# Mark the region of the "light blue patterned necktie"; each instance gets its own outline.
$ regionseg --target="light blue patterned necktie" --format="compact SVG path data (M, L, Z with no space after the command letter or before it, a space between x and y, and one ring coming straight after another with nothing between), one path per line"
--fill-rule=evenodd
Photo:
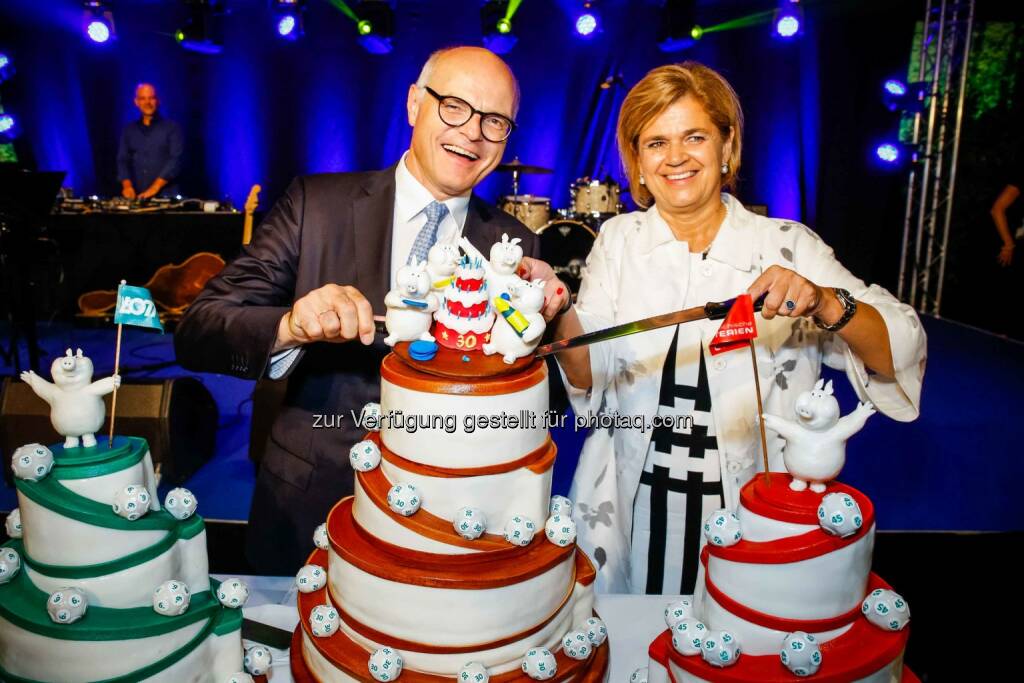
M427 217L426 223L416 237L407 259L407 264L411 264L414 258L420 262L426 261L429 250L436 242L438 229L441 222L448 213L447 205L434 200L423 210Z

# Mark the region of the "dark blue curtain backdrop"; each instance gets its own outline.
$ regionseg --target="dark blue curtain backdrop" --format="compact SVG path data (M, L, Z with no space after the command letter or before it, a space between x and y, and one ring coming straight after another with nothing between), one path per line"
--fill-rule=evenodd
M291 45L275 38L266 0L227 0L230 15L221 19L225 49L218 57L183 52L170 36L187 15L180 0L124 0L114 5L118 41L98 47L82 38L80 3L70 0L6 0L0 4L0 50L10 53L19 72L1 91L5 108L19 117L23 133L17 147L21 158L41 169L64 169L76 193L109 195L117 192L115 158L119 130L136 115L132 102L134 83L147 80L158 85L163 113L184 125L188 152L181 184L187 195L243 201L251 184L262 183L265 208L297 173L380 168L394 162L408 145L405 94L428 54L439 46L480 43L479 1L397 0L395 49L390 55L369 55L354 42L354 24L324 0L309 0L304 39ZM567 207L569 183L581 174L621 175L613 128L625 87L601 91L599 84L609 75L622 73L627 88L657 65L689 58L702 61L724 72L741 96L747 121L739 196L746 202L767 204L772 215L804 220L831 242L851 269L868 279L894 285L901 234L903 177L872 170L868 147L897 124L878 99L882 79L905 72L914 23L923 12L923 0L807 2L805 36L790 45L771 40L767 25L709 34L689 51L665 55L656 47L659 1L605 0L603 33L586 42L572 34L574 1L524 0L514 20L519 43L506 57L521 81L524 102L505 158L553 167L553 175L525 177L522 190L551 197L555 207ZM697 21L705 26L777 6L775 0L704 2L697 5ZM509 192L509 177L495 172L479 189L490 199Z

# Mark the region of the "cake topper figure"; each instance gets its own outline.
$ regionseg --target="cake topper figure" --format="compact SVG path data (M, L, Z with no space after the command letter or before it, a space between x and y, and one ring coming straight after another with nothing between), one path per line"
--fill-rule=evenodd
M832 381L825 384L823 379L819 379L814 388L799 395L795 404L796 421L769 414L764 415L764 424L786 440L783 456L785 467L793 478L789 488L800 492L810 487L813 492L824 492L828 483L836 478L844 465L846 440L862 429L868 418L876 412L871 403L858 403L856 410L844 417L840 417L839 403L833 395Z
M421 340L431 342L436 341L429 331L432 321L432 315L439 307L438 297L432 292L430 276L427 271L427 261L420 262L414 258L412 263L399 269L396 276L397 287L389 291L385 298L385 304L387 308L385 319L388 335L383 341L389 346L394 346L397 342Z
M51 406L51 422L55 430L65 438L64 448L78 448L80 438L82 447L91 448L96 446L95 434L102 426L105 415L105 408L102 397L120 387L121 379L118 374L92 382L93 363L79 348L74 355L69 347L65 356L55 359L51 366L52 383L30 370L21 373L21 379L29 385L36 394Z
M438 242L431 247L427 256L427 271L430 278L432 290L436 294L441 293L448 285L461 259L461 255L457 244L445 242Z
M465 253L472 258L477 258L481 261L486 274L487 284L491 296L499 296L510 293L511 286L520 284L524 281L516 274L524 256L520 238L513 238L509 240L507 233L503 233L501 242L497 242L492 245L489 259L485 257L466 237L460 238L459 243Z
M539 279L532 282L522 281L511 289L509 303L503 305L504 297L495 297L496 306L502 314L501 319L497 321L492 329L490 341L481 347L485 355L502 354L504 363L511 364L518 358L529 355L536 347L545 329L545 321L540 312L544 302L544 281Z

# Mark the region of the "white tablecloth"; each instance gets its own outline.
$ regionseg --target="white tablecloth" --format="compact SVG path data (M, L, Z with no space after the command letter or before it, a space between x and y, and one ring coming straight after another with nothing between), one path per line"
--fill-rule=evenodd
M680 598L673 596L597 595L595 608L609 628L610 662L609 683L627 683L631 672L648 664L647 650L650 643L665 627L663 611L666 604ZM250 588L250 598L244 610L245 618L292 632L297 625L296 592L293 577L241 576ZM270 676L271 683L291 683L288 650L273 650L274 663ZM214 575L220 580L225 575Z

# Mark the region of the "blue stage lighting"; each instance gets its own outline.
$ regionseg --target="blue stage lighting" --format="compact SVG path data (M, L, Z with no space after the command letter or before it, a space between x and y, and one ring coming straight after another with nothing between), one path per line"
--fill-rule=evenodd
M16 119L11 114L0 114L0 142L10 142L18 135L19 131Z
M575 24L575 29L577 34L582 37L591 37L599 27L599 22L597 17L592 11L586 11L577 17Z
M886 164L893 165L897 164L901 158L901 151L898 145L891 143L882 143L876 147L875 153L878 160Z
M9 57L6 54L0 53L0 83L1 83L14 75L14 68Z
M907 94L907 86L903 81L896 79L887 79L883 85L884 91L889 95L900 97Z
M293 41L304 35L302 13L305 9L304 4L301 0L276 0L274 4L276 33L281 39Z
M796 0L783 0L782 4L776 12L772 22L774 36L784 40L789 40L801 34L803 26L803 13Z
M84 11L83 28L85 34L93 43L102 44L109 43L115 36L114 25L112 13L108 5L100 0L86 0L83 4Z

